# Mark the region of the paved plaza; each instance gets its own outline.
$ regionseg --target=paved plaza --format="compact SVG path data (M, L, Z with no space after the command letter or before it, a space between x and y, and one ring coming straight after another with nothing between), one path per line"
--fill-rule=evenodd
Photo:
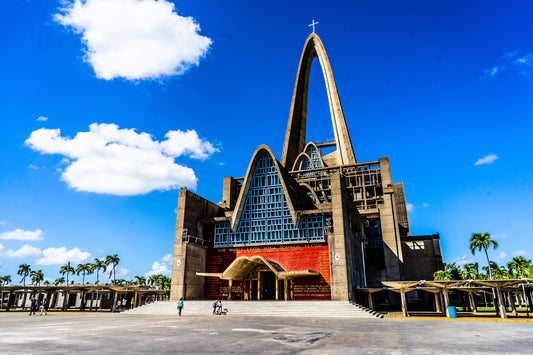
M46 316L29 316L25 313L1 313L0 318L0 354L99 353L205 354L212 353L286 354L407 353L470 353L530 353L533 346L533 323L511 322L444 320L333 319L321 318L257 317L231 316L166 316L99 313L53 313Z

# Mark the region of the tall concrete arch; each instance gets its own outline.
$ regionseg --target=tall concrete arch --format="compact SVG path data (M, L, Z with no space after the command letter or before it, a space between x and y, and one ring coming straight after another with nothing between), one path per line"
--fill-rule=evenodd
M304 149L306 142L306 129L307 111L308 89L310 70L312 62L315 57L319 60L322 70L326 86L330 110L337 149L338 161L340 165L355 164L356 160L337 89L328 57L319 36L313 33L308 36L303 49L300 60L293 93L287 129L281 161L281 165L290 170L298 156Z

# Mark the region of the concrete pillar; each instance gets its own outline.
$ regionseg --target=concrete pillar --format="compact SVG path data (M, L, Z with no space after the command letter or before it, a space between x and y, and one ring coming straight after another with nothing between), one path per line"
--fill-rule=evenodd
M369 308L372 310L375 310L374 302L373 297L373 293L369 292L368 295Z
M448 306L449 308L449 301L448 292L447 288L443 288L442 291L443 298L444 302L445 312L447 317L450 317L449 311Z
M439 293L434 293L435 311L438 313L442 313L442 309L440 300Z
M288 299L289 292L288 287L288 280L286 279L284 279L284 300L287 301Z
M499 310L500 316L503 319L507 319L507 312L505 306L505 305L501 291L502 290L498 287L496 287L497 301L497 306Z
M477 312L477 307L475 303L474 293L470 292L468 294L470 306L473 312Z
M68 291L66 291L62 294L64 295L62 309L64 311L66 310L68 297L69 294Z
M91 296L90 309L91 313L93 310L94 294L94 293L95 292L91 292Z
M138 291L136 290L134 295L133 304L131 307L132 308L136 308L138 305Z
M114 298L113 303L111 309L112 312L116 312L116 307L118 295L118 292L115 291L114 294Z
M231 300L232 298L232 286L233 280L231 279L227 282L229 282L228 295L228 300Z
M515 316L517 315L517 311L515 302L515 298L514 298L512 293L508 292L507 294L508 294L509 301L512 311L513 315Z
M279 296L278 298L279 286L278 288L279 281L276 276L275 287L275 300L278 300Z
M405 289L403 287L400 291L401 299L401 304L402 312L404 317L408 317L407 305L405 293Z

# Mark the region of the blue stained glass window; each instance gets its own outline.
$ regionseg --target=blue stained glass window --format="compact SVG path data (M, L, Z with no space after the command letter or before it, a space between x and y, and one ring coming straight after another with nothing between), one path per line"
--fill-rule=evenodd
M324 167L321 159L317 149L315 146L310 144L306 149L305 152L308 156L310 156L312 161L315 168L320 168Z
M247 195L245 204L237 231L232 233L228 222L215 223L215 246L230 246L237 245L294 242L325 241L323 216L310 216L302 218L299 227L295 227L274 162L268 153L264 153L258 160Z

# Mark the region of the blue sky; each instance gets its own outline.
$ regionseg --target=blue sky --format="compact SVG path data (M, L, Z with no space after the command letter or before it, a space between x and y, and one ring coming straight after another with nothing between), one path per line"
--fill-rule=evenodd
M533 191L532 136L533 90L533 5L528 1L382 1L230 2L213 1L89 0L81 2L50 0L5 1L0 16L1 45L0 124L0 275L11 274L14 280L19 264L28 263L51 280L59 277L58 268L68 260L75 264L119 253L119 276L128 279L153 272L169 273L174 234L178 189L184 185L217 204L221 199L223 176L243 176L255 147L266 143L280 159L298 60L313 19L319 22L316 29L328 52L358 162L373 161L388 155L394 182L404 182L412 235L440 232L444 261L468 262L474 260L468 249L468 238L472 232L489 231L501 245L489 255L500 264L516 255L533 256L531 229ZM333 138L325 88L317 61L311 74L308 114L308 140L321 140Z

